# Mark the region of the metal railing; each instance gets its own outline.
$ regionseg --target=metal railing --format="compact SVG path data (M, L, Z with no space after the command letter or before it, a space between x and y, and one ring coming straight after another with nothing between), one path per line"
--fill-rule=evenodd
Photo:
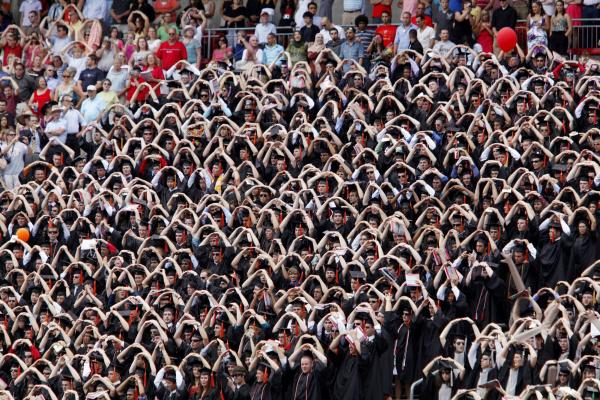
M573 21L573 31L570 39L569 48L570 55L578 55L584 52L588 52L592 55L600 55L600 49L597 42L600 38L600 22L595 19L578 19ZM227 37L229 47L235 48L238 32L243 32L247 35L253 35L255 30L253 26L243 28L217 28L205 30L202 40L202 54L203 60L209 61L212 57L212 52L217 46L219 37ZM517 39L520 46L526 53L527 50L527 32L528 30L527 21L523 20L519 20L516 27ZM289 42L294 29L290 27L277 27L277 40L279 44L286 48ZM376 29L377 25L370 25L368 29Z

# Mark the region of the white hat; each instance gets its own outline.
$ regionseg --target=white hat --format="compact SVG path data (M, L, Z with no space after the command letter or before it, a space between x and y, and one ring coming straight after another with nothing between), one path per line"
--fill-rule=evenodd
M95 91L97 90L96 86L92 85L88 85L86 89L88 91Z

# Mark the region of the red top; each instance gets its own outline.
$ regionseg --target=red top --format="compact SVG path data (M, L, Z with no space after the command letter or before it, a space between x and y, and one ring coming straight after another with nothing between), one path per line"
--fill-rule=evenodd
M427 15L424 15L424 22L426 26L433 27L433 22L431 17ZM416 25L416 16L413 16L411 19L411 23L414 25Z
M6 44L3 49L4 53L3 60L3 65L8 65L8 56L12 54L13 55L20 60L22 56L23 48L17 43L14 47L10 47Z
M157 66L156 66L150 71L151 77L157 80L163 80L165 79L163 71L161 67ZM159 88L160 84L158 81L157 83L151 84L154 90L155 94L159 95L161 93L157 93L157 89ZM144 67L143 72L147 71L149 67Z
M387 47L393 44L395 38L397 27L398 26L390 25L379 25L374 33L379 34L382 36L384 46Z
M372 14L373 18L381 18L382 13L386 10L389 14L391 18L392 15L392 10L391 5L384 5L380 3L375 5L374 4Z
M34 91L33 96L33 103L37 104L37 110L33 110L37 116L41 116L41 110L45 104L51 101L51 92L49 88L47 88L42 94L38 94L37 90Z
M140 85L146 81L141 77L139 77L136 79L132 77L130 80L130 86L127 91L126 98L129 101L131 101L133 96ZM135 101L140 103L144 101L148 95L149 91L147 87L143 87L145 88L141 89Z
M178 41L171 45L168 41L164 41L160 46L155 55L162 61L162 69L167 70L177 63L179 61L183 60L187 60L187 52L185 46L182 42Z

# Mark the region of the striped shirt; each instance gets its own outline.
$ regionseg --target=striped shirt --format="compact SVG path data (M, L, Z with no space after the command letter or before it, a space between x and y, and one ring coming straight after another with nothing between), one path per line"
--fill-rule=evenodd
M343 8L344 12L352 12L361 11L363 7L363 0L344 0L343 3Z
M373 39L375 33L373 30L367 29L363 31L357 29L356 35L359 40L362 44L365 50L367 49Z

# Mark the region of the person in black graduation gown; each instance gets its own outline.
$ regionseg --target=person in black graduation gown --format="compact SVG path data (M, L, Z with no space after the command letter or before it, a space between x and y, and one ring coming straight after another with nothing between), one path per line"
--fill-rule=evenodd
M423 389L420 398L430 400L450 400L456 393L460 387L461 381L464 376L464 369L454 361L449 358L440 358L432 362L432 365L428 365L424 370L425 378L423 385Z
M362 346L352 330L349 334L337 336L330 345L330 355L329 357L332 361L332 367L337 373L330 398L334 400L364 400L364 382L363 378L367 365L367 361L363 356Z
M532 384L532 365L534 366L537 359L535 352L529 344L526 344L531 354L529 358L520 346L515 346L511 348L506 348L504 351L508 353L505 361L498 374L498 379L507 393L510 395L517 395L523 391L527 385Z
M540 267L539 281L540 287L554 287L558 281L566 280L569 269L568 261L569 262L572 241L570 233L567 229L566 223L552 220L547 230L542 229L544 223L540 227L542 230L541 235L542 240L538 248L539 250L538 260ZM561 227L562 223L566 226Z
M282 398L281 394L282 390L281 385L281 368L273 361L269 359L268 363L266 362L261 363L256 370L256 380L250 390L250 400L278 400Z
M586 219L575 219L575 226L571 228L574 230L574 240L570 255L568 277L570 281L571 281L579 277L584 270L600 258L600 247L598 239L598 225L596 226L596 230L591 230L590 222Z
M480 326L485 326L491 322L501 320L498 308L502 306L502 302L506 293L506 287L505 283L495 272L488 263L479 263L479 265L470 270L469 274L466 280L465 293L472 302L469 309L470 313L469 317Z
M383 399L385 393L383 375L388 371L384 371L379 368L385 353L388 349L388 345L382 335L376 331L374 322L368 313L361 312L356 314L355 324L359 324L362 328L366 337L361 346L363 356L370 368L367 369L367 373L364 378L364 389L365 399Z
M487 348L482 352L478 348L476 358L476 359L471 371L467 376L465 382L465 388L476 388L479 395L483 398L488 394L488 390L485 388L481 388L480 386L497 378L497 370L494 366L493 355L491 351ZM479 346L479 342L473 345Z
M154 382L157 389L156 392L156 397L160 400L185 400L187 396L184 390L177 387L177 379L175 371L170 370L165 372L163 371L159 372ZM165 373L161 376L161 372Z
M414 323L413 311L409 303L405 302L400 305L400 319L396 312L385 312L385 318L388 324L394 328L392 330L395 341L395 366L396 376L395 380L396 388L396 397L407 397L412 383L416 381L419 374L417 369L418 359L418 351L419 336L417 328Z
M233 380L228 380L226 385L223 385L223 394L225 400L250 400L250 386L246 382L245 378L246 372L244 368L239 366L235 366L232 372L232 376Z
M324 355L315 353L318 351L311 344L305 343L299 347L289 358L290 365L294 374L291 390L291 400L319 400L323 399L322 392L322 380L321 373L325 367L327 360Z

